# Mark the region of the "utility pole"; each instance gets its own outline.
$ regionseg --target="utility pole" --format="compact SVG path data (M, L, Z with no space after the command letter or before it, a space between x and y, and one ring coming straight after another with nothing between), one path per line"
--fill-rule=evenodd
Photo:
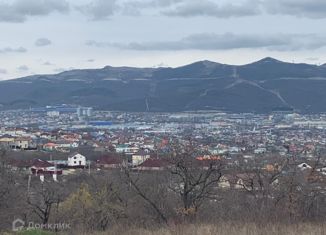
M29 173L28 180L27 191L27 195L29 198L30 190L31 180L31 176Z

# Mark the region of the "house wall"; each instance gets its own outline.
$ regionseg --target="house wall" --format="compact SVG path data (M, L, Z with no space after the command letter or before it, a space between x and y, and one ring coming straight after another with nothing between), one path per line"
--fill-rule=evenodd
M132 155L132 164L133 166L137 166L144 162L146 160L150 158L150 155Z
M14 141L11 145L12 149L13 148L25 149L29 147L29 141L25 140L27 141L23 140L18 140Z
M80 154L77 154L68 158L68 166L86 166L86 157Z

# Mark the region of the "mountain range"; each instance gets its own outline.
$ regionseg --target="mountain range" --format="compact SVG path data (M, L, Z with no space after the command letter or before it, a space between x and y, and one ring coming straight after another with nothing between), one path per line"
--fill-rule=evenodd
M149 68L115 67L107 66L101 69L89 69L73 70L51 75L36 75L15 79L0 82L0 110L36 107L59 104L73 104L93 107L100 110L164 112L203 110L217 110L229 112L246 112L267 113L272 111L289 110L305 113L319 113L326 112L326 65L318 65L290 63L284 62L268 57L253 63L242 65L230 65L217 63L209 61L201 61L177 68Z

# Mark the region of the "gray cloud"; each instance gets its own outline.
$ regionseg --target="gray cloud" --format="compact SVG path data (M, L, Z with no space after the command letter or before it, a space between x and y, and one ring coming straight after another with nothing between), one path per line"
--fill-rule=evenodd
M106 20L110 17L114 15L115 11L119 8L117 2L117 0L95 0L93 1L88 4L80 6L77 7L77 10L89 17L92 20Z
M220 4L220 5L213 1L208 0L204 0L198 1L188 0L190 1L184 1L182 4L178 5L173 9L162 11L163 14L169 16L193 17L194 16L210 16L219 18L240 17L257 15L261 13L259 6L259 0L248 0L241 4L228 3L226 4Z
M176 41L163 41L141 42L133 42L125 44L108 42L100 42L92 40L86 42L86 45L99 48L108 47L114 47L127 50L149 51L154 50L159 51L188 50L225 50L247 48L255 49L260 48L264 48L269 50L282 51L292 51L308 49L311 50L320 48L326 46L326 38L311 34L288 34L266 35L243 35L230 33L222 34L210 34L195 34Z
M66 0L15 0L10 3L0 2L0 22L22 22L26 21L29 16L42 16L47 15L55 11L63 13L69 11L69 5Z
M50 63L52 62L47 61L43 63L43 65L48 66L53 66L55 64Z
M155 4L155 0L150 4L147 5L154 7L170 7L170 9L162 10L162 14L170 16L190 17L197 16L211 16L221 18L250 16L263 14L261 13L264 12L268 14L291 15L291 16L311 18L317 19L322 18L326 18L326 0L246 0L239 4L233 2L237 1L229 1L232 3L222 4L217 4L218 1L210 0L203 0L199 1L195 0L180 0L162 1L166 4Z
M125 3L125 5L129 5L136 8L153 8L164 7L168 7L178 3L184 2L186 0L147 0L143 0L141 1L130 1Z
M35 46L40 47L51 45L52 43L49 39L45 38L40 38L35 41Z
M261 13L260 6L260 0L246 0L245 2L238 4L235 3L219 4L212 0L141 0L120 1L118 0L95 0L85 5L79 6L76 9L88 16L91 20L106 20L116 13L120 13L130 15L141 15L145 10L149 9L161 15L170 16L190 17L197 16L211 16L221 18L237 17L257 15Z
M14 48L9 47L5 47L5 48L0 49L0 54L9 53L24 53L28 51L26 49L22 47Z
M152 13L168 16L179 17L186 17L207 16L221 18L240 17L260 15L264 12L270 14L290 15L299 17L314 18L326 18L326 0L254 0L232 1L222 3L216 0L122 0L89 0L89 4L80 5L75 8L92 20L106 20L113 16L117 13L131 15L141 15L144 11L148 10ZM56 12L65 13L69 11L69 4L67 0L13 0L11 1L0 1L0 22L23 22L32 16L44 16Z
M29 67L25 65L22 65L18 67L17 70L19 72L27 72L29 69Z
M160 13L167 16L182 17L210 16L220 18L240 17L260 15L264 12L268 14L291 15L291 16L311 18L315 19L326 18L326 0L245 0L241 2L233 1L229 1L229 3L219 3L219 1L213 0L147 0L139 1L133 0L125 2L122 6L123 12L133 15L139 15L146 9L158 9Z
M94 40L88 40L86 43L87 46L100 47L98 48L105 47L114 47L114 44L112 43L103 42L99 42Z
M5 69L1 69L0 67L0 74L7 74L7 70Z
M269 13L272 14L276 14L291 15L299 17L316 18L316 19L321 18L326 18L326 1L324 0L271 0L273 1L264 0L263 5L264 9Z
M175 4L183 2L185 0L144 0L140 1L132 0L134 1L129 1L124 3L122 7L123 14L124 13L128 15L140 15L142 11L142 10L151 9L161 9L169 7L175 5Z

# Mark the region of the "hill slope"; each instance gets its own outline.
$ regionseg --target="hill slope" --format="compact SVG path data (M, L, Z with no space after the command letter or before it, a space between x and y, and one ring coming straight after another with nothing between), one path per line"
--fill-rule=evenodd
M294 109L301 112L316 113L326 111L326 67L306 64L287 63L271 58L266 58L254 63L240 66L225 65L209 61L202 61L176 68L148 68L114 67L109 66L99 69L74 70L52 75L38 75L0 82L0 109L6 109L25 108L64 103L92 106L98 109L129 111L164 111L209 110L221 110L235 112L267 112L275 110L290 110Z

